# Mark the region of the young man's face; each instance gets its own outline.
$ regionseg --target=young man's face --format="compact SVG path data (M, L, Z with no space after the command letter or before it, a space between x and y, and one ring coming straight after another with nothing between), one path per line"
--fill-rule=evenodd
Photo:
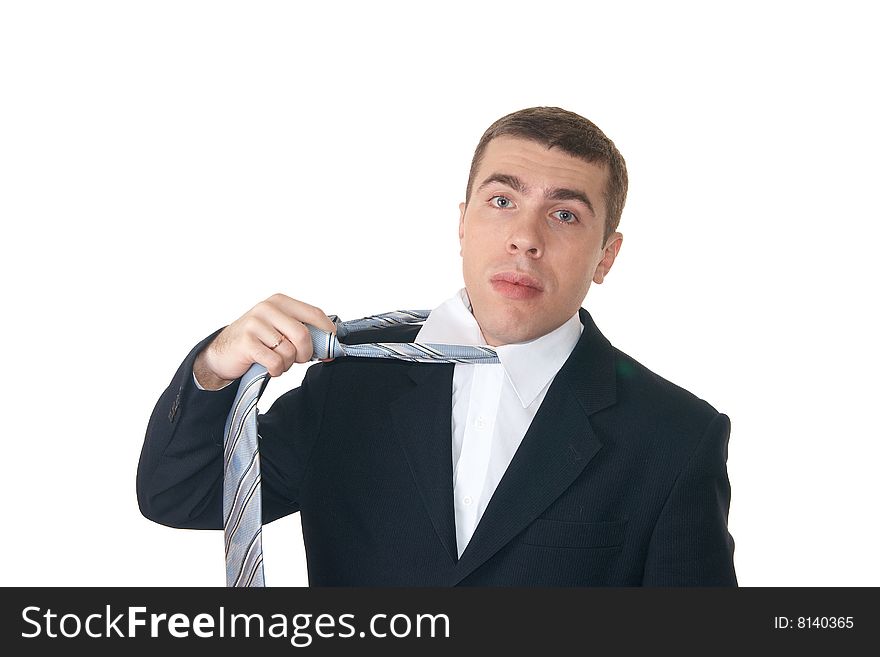
M559 327L578 310L593 280L599 284L610 269L622 242L621 233L613 233L603 245L603 235L606 213L604 194L607 176L605 167L589 163L531 140L502 136L489 142L475 177L468 204L461 203L459 231L464 280L476 319L488 344L495 346L535 339Z

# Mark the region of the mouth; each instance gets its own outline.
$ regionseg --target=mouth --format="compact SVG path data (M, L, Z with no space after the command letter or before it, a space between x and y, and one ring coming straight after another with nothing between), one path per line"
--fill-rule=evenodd
M495 291L508 298L517 300L533 298L541 294L543 290L543 286L540 281L524 273L515 271L508 271L495 274L490 277L490 283Z

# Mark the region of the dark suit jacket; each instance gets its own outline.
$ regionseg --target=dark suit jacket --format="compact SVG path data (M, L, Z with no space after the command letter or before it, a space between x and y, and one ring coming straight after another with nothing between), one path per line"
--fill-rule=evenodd
M309 367L301 386L282 395L259 420L264 523L300 511L311 585L399 586L500 585L533 586L735 586L734 542L727 529L730 492L726 466L730 419L690 393L661 378L615 348L600 333L588 312L582 308L583 335L554 381L460 560L457 555L453 507L451 417L452 364L418 364L382 359L343 358ZM192 361L213 335L192 349L157 404L149 423L138 469L137 492L142 514L156 522L177 527L222 528L222 433L237 383L217 392L201 391L192 382ZM419 327L382 329L381 342L410 340ZM374 332L363 332L348 342L380 341Z

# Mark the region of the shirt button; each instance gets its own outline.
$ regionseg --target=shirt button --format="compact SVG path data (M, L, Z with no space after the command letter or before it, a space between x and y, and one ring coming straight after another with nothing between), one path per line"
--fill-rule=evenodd
M476 428L481 430L485 428L487 423L484 417L480 416L476 419L475 424Z
M469 496L465 496L463 500L464 504L466 505L470 505L472 502L472 498Z

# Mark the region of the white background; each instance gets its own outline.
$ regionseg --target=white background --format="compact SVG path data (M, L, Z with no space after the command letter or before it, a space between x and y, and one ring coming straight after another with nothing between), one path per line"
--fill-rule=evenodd
M348 319L399 308L432 308L462 286L456 228L473 149L487 125L504 114L533 105L559 105L592 119L614 140L629 164L630 193L622 221L623 249L605 285L592 287L584 304L613 343L653 370L707 400L733 419L728 466L733 493L728 526L736 542L735 564L741 586L878 585L878 432L877 265L878 217L877 39L867 2L682 3L536 2L409 3L155 2L9 2L0 8L0 211L2 215L3 346L2 571L4 585L223 585L222 533L167 529L140 516L135 499L135 469L151 408L192 344L278 290ZM266 577L271 585L307 584L298 515L265 528ZM260 408L302 379L301 367L270 384Z

